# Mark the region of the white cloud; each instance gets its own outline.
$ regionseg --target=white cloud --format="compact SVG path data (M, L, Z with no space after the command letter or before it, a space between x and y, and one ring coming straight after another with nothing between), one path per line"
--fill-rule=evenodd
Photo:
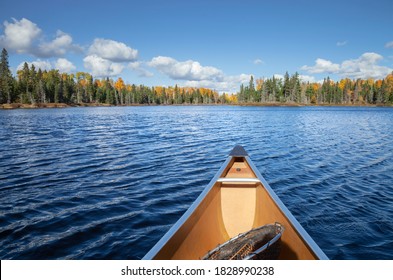
M41 60L40 59L30 62L26 62L30 68L31 68L33 64L36 70L41 69L42 71L46 70L48 71L53 69L57 69L61 72L64 72L69 73L75 71L76 69L75 65L71 62L66 59L62 58L60 58L55 61ZM17 70L22 70L24 65L24 61L23 63L19 64L17 68Z
M40 69L43 71L46 70L51 70L52 68L52 66L50 62L45 60L42 60L38 59L38 60L30 62L26 62L30 68L31 68L33 64L37 72L39 68ZM19 70L23 69L24 63L24 62L20 64L19 64L17 68L17 70Z
M19 53L26 53L30 52L33 46L34 42L40 35L42 31L36 24L32 22L27 19L23 18L19 21L13 18L12 24L7 21L4 22L4 35L0 36L0 44L11 51Z
M346 41L338 41L336 44L336 46L340 47L344 46L348 44L348 43L347 39Z
M71 62L64 58L60 58L56 61L55 66L55 68L59 70L61 72L69 73L75 71L76 69L75 65Z
M376 79L383 78L387 75L393 71L393 69L385 66L381 66L377 64L384 58L382 56L376 53L371 52L362 54L359 58L346 60L339 64L335 64L330 61L323 59L318 58L314 66L310 66L304 65L301 69L313 74L319 73L323 73L338 74L339 76L351 78L356 79L361 78L363 79L368 78L372 78Z
M284 75L280 74L274 74L273 77L274 75L275 79L279 79L284 80Z
M319 58L315 61L315 65L313 66L309 66L305 65L301 67L301 70L305 70L312 74L321 73L334 73L338 71L340 67L339 64L335 64L328 60L327 60Z
M265 62L258 58L254 60L253 63L257 65L263 64Z
M316 82L315 77L307 75L299 75L300 80L305 82L314 83Z
M232 76L228 76L227 79L229 79L231 81L238 83L244 83L249 82L252 75L250 74L239 74L241 75Z
M55 39L51 41L45 41L42 30L34 23L27 19L23 18L20 20L13 19L12 23L5 21L4 24L4 35L0 35L0 46L7 48L10 52L23 53L29 54L40 58L57 57L65 56L70 51L78 52L82 51L82 48L72 43L72 36L61 31L57 31Z
M109 60L103 58L96 55L89 55L83 59L85 68L90 70L92 75L96 77L104 77L115 76L120 75L124 68L124 65L120 63L113 62Z
M139 73L139 75L148 77L154 75L141 67L139 62L135 61L138 55L138 51L131 48L123 43L111 40L96 38L88 50L88 55L83 59L85 68L91 71L92 75L98 77L103 77L116 76L120 75L126 66L131 69ZM127 66L124 62L130 62Z
M178 61L171 57L159 56L153 58L147 65L154 68L160 72L175 80L181 80L185 81L180 85L191 87L201 87L213 89L222 92L234 92L238 91L239 85L242 83L248 83L251 75L245 74L230 76L225 75L222 70L211 66L202 66L199 62L191 60L183 61Z
M77 52L82 50L82 48L72 43L73 39L70 35L59 30L58 29L56 36L56 37L53 41L49 42L44 42L40 44L37 51L36 51L38 56L43 57L60 57L65 55L69 51L77 51Z
M133 71L137 72L139 77L152 77L154 74L144 68L143 67L141 62L131 62L128 64L128 68L132 69Z
M393 69L383 66L376 65L376 64L384 58L376 53L365 53L357 59L343 61L341 65L340 74L342 76L349 77L357 79L358 78L383 78L391 72L393 71Z
M385 48L393 48L393 41L389 41L391 42L387 42L385 45Z
M299 74L299 79L303 82L308 82L312 83L317 82L314 76L307 75L303 75ZM284 81L284 75L280 74L274 74L275 79Z
M174 79L179 80L187 80L196 81L209 80L222 81L223 77L223 72L215 67L207 66L202 66L199 62L191 60L180 62L170 57L159 56L154 58L147 64L150 66L155 68L162 73L163 73Z
M138 55L138 51L129 47L123 43L111 40L97 38L89 48L88 53L90 55L94 55L113 62L120 62L135 61Z
M242 74L238 75L230 76L225 76L224 78L224 82L220 83L218 89L221 92L237 92L239 89L240 84L245 84L249 83L250 79L252 75L250 74Z
M227 92L225 93L232 92L237 92L239 89L240 84L247 84L250 80L251 75L247 74L239 74L241 75L229 76L224 76L222 80L220 81L209 80L191 81L186 81L183 86L194 87L198 87L209 88L215 90L222 93L223 92Z

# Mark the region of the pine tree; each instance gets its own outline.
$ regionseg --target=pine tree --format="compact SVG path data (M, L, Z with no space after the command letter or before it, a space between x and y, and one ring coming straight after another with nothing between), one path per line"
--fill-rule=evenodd
M37 75L36 69L34 64L32 64L30 68L28 84L28 88L29 87L32 89L34 89L36 84L36 73ZM31 104L35 104L36 100L34 97L33 93L30 91L28 91L28 94L30 101Z
M28 65L26 61L23 66L23 68L20 73L20 82L22 86L23 86L25 91L25 95L23 95L23 91L21 91L20 98L20 102L23 103L27 100L24 100L29 96L29 92L30 76L30 70Z
M283 94L284 99L279 101L284 101L284 102L288 101L289 96L290 98L291 92L291 84L288 72L286 72L284 76L284 81L282 94Z
M290 81L290 95L289 100L293 102L301 102L301 89L299 75L297 72L295 74L291 76ZM288 102L288 99L287 100Z
M255 95L256 95L255 91L254 80L253 76L251 75L248 88L247 100L248 102L252 102L256 101Z
M12 80L13 80L11 72L9 66L8 57L8 53L7 51L4 47L2 50L0 62L0 103L1 103L6 99L8 104L12 103L11 102L11 86L13 82Z

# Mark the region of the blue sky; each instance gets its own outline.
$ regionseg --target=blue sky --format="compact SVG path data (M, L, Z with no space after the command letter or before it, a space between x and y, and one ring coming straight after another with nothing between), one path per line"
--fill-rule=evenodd
M393 0L357 1L288 1L253 1L249 0L235 1L176 1L172 0L162 1L149 0L139 1L114 0L110 1L54 1L2 0L0 4L0 48L5 47L9 53L10 65L14 71L25 61L46 69L55 68L68 72L86 71L91 73L97 78L109 76L115 79L120 76L127 82L151 86L160 85L204 86L220 91L233 92L252 75L257 78L283 75L287 71L291 74L297 71L306 81L318 81L328 76L336 80L343 78L382 78L393 70Z

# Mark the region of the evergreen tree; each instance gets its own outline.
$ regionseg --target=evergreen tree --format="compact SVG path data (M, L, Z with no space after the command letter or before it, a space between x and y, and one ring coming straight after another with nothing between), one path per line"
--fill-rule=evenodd
M24 88L24 95L22 91L21 92L20 97L20 101L21 103L25 103L29 95L30 75L30 70L28 65L27 62L25 62L22 70L20 73L21 75L20 80L21 84Z
M36 81L34 86L35 88L35 96L37 101L38 99L40 103L46 103L46 95L44 86L43 81L43 76L42 71L43 70L39 69L36 76Z
M12 99L11 91L12 89L13 79L9 66L8 57L8 53L7 51L4 47L2 50L0 62L0 103L2 103L5 101L9 104L11 103Z
M254 79L252 75L251 75L249 83L248 90L247 98L246 98L248 102L252 102L257 101L256 98L256 93L254 83Z
M31 104L34 104L36 101L36 99L32 91L34 90L36 82L36 73L37 75L36 69L33 63L30 68L28 84L30 89L32 89L28 91L28 93L29 99Z
M297 102L297 103L301 102L301 89L299 75L296 71L295 74L291 76L289 84L290 84L290 93L289 100L292 102Z
M284 102L287 101L291 94L291 88L292 88L288 72L286 72L284 76L282 96L283 96L283 100L279 100Z

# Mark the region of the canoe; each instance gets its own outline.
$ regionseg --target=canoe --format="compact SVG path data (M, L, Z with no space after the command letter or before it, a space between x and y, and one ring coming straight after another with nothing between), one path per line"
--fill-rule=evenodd
M282 202L259 172L242 146L235 146L218 172L187 211L143 258L147 260L151 259L158 260L197 260L201 259L222 244L228 243L232 239L256 228L271 224L280 224L284 229L280 237L280 250L277 258L286 260L299 259L304 260L329 259Z

